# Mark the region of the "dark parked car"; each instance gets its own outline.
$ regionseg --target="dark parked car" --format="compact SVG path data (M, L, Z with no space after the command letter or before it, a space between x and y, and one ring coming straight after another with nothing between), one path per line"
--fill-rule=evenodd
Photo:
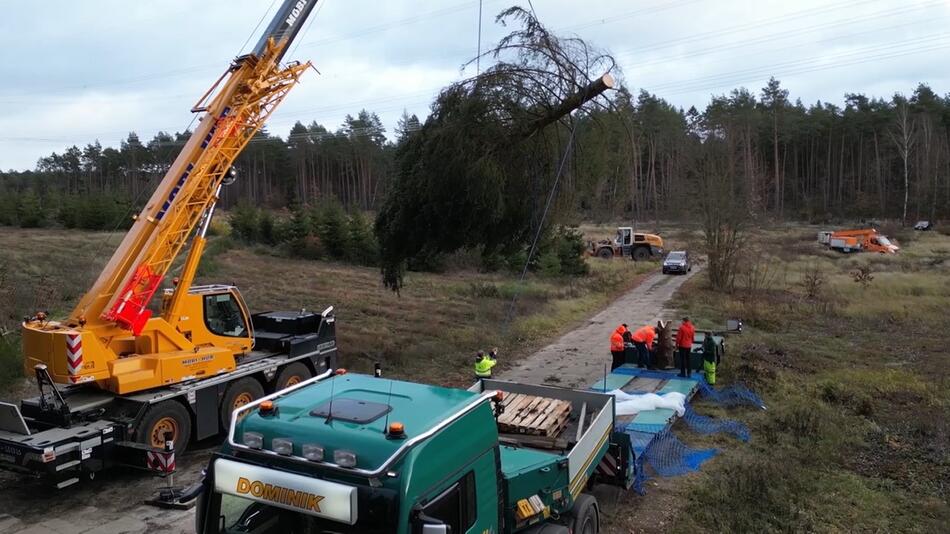
M685 274L691 270L691 264L688 252L684 251L671 251L664 260L662 266L662 270L663 274Z

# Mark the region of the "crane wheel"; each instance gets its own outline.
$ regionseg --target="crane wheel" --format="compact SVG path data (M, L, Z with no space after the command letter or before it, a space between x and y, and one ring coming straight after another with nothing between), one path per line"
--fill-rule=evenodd
M650 252L648 248L641 246L634 248L632 253L632 257L634 261L644 261L648 259L650 255Z
M220 409L220 415L222 428L227 429L230 427L231 417L233 411L254 401L264 396L264 391L263 387L259 381L251 377L245 377L237 380L229 385L224 395Z
M613 252L609 247L605 247L598 250L597 256L602 259L611 259L613 256Z
M180 403L174 400L167 400L150 406L135 430L135 441L156 448L164 448L166 435L170 435L176 454L183 453L189 444L191 431L191 418L187 409Z
M281 369L275 382L275 391L279 391L286 388L297 384L312 377L312 373L306 365L300 362L295 362L287 365Z

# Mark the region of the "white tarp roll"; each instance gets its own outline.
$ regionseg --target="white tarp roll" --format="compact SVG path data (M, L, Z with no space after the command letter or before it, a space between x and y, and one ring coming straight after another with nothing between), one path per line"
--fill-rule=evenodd
M617 416L626 415L633 415L640 412L662 408L672 409L676 411L678 416L682 417L685 412L686 395L678 392L671 392L661 395L653 393L641 394L631 394L618 390L613 390L608 393L614 396L616 400L615 408Z

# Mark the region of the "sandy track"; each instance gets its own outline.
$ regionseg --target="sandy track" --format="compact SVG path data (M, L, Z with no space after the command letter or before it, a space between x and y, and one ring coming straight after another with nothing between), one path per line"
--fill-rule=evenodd
M659 318L667 320L678 319L674 315L675 303L671 301L674 292L687 280L700 270L696 266L692 271L685 276L651 275L635 288L623 295L583 325L565 334L552 344L548 345L501 374L500 378L537 384L546 383L568 387L586 388L598 377L603 375L605 367L610 365L609 338L614 329L621 323L627 323L632 330L647 324L655 324Z
M94 534L193 533L193 511L164 510L141 504L143 500L153 497L162 483L139 472L116 471L103 473L92 483L81 484L60 492L51 491L38 482L0 473L0 533L23 534ZM609 335L618 324L625 322L632 327L653 323L659 318L674 319L671 299L675 291L699 270L685 276L651 275L635 288L623 295L583 325L569 332L500 375L503 379L585 388L604 372L604 366L610 363ZM192 450L178 459L177 482L186 483L196 480L217 445L212 443L192 445ZM609 512L609 503L602 503Z

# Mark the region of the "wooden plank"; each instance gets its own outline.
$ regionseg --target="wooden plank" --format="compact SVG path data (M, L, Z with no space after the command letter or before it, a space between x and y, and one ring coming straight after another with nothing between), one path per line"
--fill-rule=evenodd
M519 415L512 423L517 430L519 432L523 433L526 429L524 422L530 418L532 413L536 410L536 408L544 399L541 397L533 397L532 401L525 407L521 411Z
M516 416L521 405L527 402L529 399L527 395L516 394L517 399L513 399L509 405L505 407L505 411L498 419L499 424L505 425L510 424L511 420Z
M523 429L528 433L535 423L546 417L548 412L556 401L552 399L542 398L542 401L539 403L523 418L519 424L519 430Z
M538 448L552 450L565 450L568 446L567 440L553 437L546 437L523 435L499 434L499 443L521 447Z
M554 424L548 426L542 433L542 435L549 436L556 436L560 434L569 424L570 419L569 417L569 413L565 413L565 414L556 420L555 420Z
M555 424L559 421L568 417L570 413L571 405L568 401L561 401L559 400L545 418L537 423L538 433L542 435L545 435L548 428Z
M533 434L543 435L546 428L560 413L564 411L566 406L569 410L570 403L562 400L553 400L546 411L533 422Z

